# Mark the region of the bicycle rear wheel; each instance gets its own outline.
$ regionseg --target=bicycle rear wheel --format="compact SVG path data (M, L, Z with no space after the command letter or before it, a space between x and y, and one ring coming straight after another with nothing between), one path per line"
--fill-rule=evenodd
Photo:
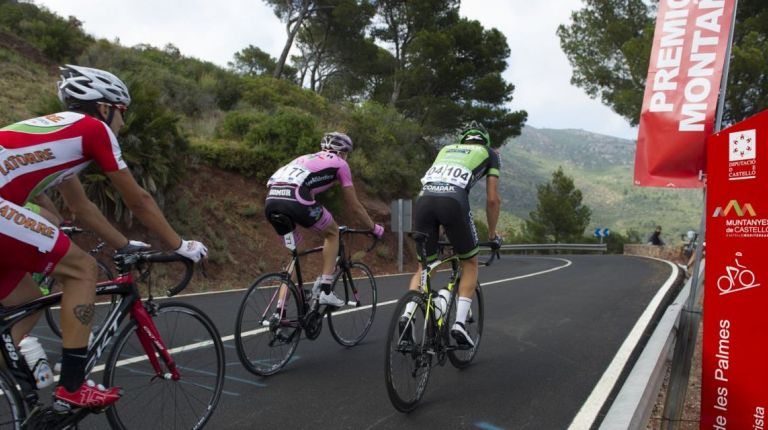
M25 409L19 393L16 389L16 385L5 370L0 370L0 430L21 429L21 424L26 419Z
M336 275L333 286L335 294L350 304L354 304L328 314L328 322L330 331L334 339L340 344L346 346L354 346L364 339L372 325L376 311L377 301L377 292L375 279L366 265L359 262L354 262L350 264L349 276L343 271Z
M397 303L388 330L385 371L385 379L390 400L394 407L401 412L408 412L414 409L424 394L432 367L432 360L433 354L428 353L434 338L435 332L433 322L425 321L426 315L426 297L422 292L409 291ZM406 320L401 332L400 321L409 303L415 304L416 308L411 318ZM411 333L413 339L409 341L407 333Z
M301 306L295 285L288 277L280 273L271 273L258 278L248 290L239 308L234 335L238 357L245 368L252 373L261 376L267 376L276 373L289 361L296 349L301 336L300 314Z
M137 323L132 319L118 336L106 364L104 379L104 384L111 387L118 386L123 388L123 397L106 412L112 428L125 429L201 429L215 410L223 388L225 370L224 347L218 332L211 320L201 310L184 303L170 302L161 304L155 312L150 312L161 338L172 357L181 376L179 380L172 380L166 367L162 378L157 376L136 333ZM156 353L162 367L165 361Z
M113 295L102 295L96 297L96 301L95 314L93 318L92 333L98 333L102 325L110 314L117 301L117 296ZM59 310L54 311L50 306L45 309L45 316L48 324L52 331L56 336L61 337L60 318ZM112 272L108 266L100 260L96 260L99 275L97 280L98 282L115 279ZM60 291L61 287L59 282L54 282L53 291Z
M465 322L465 328L467 332L471 337L474 343L474 347L466 350L458 349L453 349L448 351L448 357L453 366L457 368L466 368L473 360L479 347L482 336L484 320L484 304L482 291L478 283L473 297L471 306ZM450 320L451 327L455 323L457 307L455 303L451 307L450 316Z

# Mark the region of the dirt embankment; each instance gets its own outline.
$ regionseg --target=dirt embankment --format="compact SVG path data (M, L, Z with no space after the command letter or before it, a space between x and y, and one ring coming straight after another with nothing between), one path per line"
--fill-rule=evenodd
M166 213L187 237L202 240L212 250L207 268L208 278L196 277L190 290L194 291L245 288L260 274L280 270L290 257L290 251L283 246L282 240L265 219L263 213L266 186L262 181L203 165L189 167L184 183L176 188L173 195L175 212L169 208ZM389 204L367 196L358 184L358 196L375 222L384 223L386 230L384 237L371 252L363 253L363 249L370 245L370 239L356 235L346 242L353 256L370 266L375 275L397 273L397 236L390 231ZM128 236L161 246L160 242L136 221L132 227L117 226ZM319 254L314 254L302 260L302 270L305 281L314 279L319 273L321 262ZM322 245L322 241L318 233L300 228L300 233L303 238L300 248L305 248ZM415 270L416 266L410 243L406 244L405 269ZM339 224L347 224L353 227L361 227L358 221L351 218L344 212L335 217Z

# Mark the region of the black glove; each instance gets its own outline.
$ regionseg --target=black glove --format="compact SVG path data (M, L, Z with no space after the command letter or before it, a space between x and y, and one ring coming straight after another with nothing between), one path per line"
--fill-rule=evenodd
M497 234L491 241L492 242L491 247L494 250L498 250L501 246L503 241L502 237Z

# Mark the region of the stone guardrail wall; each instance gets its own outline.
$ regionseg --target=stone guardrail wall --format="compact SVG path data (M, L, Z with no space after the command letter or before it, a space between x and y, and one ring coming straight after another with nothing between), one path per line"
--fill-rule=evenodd
M662 246L633 244L624 244L624 254L629 255L634 255L652 257L668 260L676 263L685 264L687 263L687 258L684 254L684 245L666 245Z

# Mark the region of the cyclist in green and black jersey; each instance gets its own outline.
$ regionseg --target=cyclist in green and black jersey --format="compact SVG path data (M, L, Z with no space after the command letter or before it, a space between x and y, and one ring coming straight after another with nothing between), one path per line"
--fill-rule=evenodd
M446 146L440 151L432 165L421 180L423 187L415 206L414 216L415 230L429 235L426 245L428 262L437 259L439 227L443 227L448 238L461 260L462 274L459 286L456 321L451 330L452 335L460 345L472 347L474 343L463 327L477 286L479 241L469 203L469 192L472 186L485 176L487 184L486 207L489 239L500 244L501 238L496 231L501 202L498 192L498 181L500 170L500 159L498 153L490 147L490 135L483 126L473 121L462 131L457 143ZM410 282L410 290L418 290L420 279L418 270ZM416 303L410 303L403 316L407 319L414 310Z

